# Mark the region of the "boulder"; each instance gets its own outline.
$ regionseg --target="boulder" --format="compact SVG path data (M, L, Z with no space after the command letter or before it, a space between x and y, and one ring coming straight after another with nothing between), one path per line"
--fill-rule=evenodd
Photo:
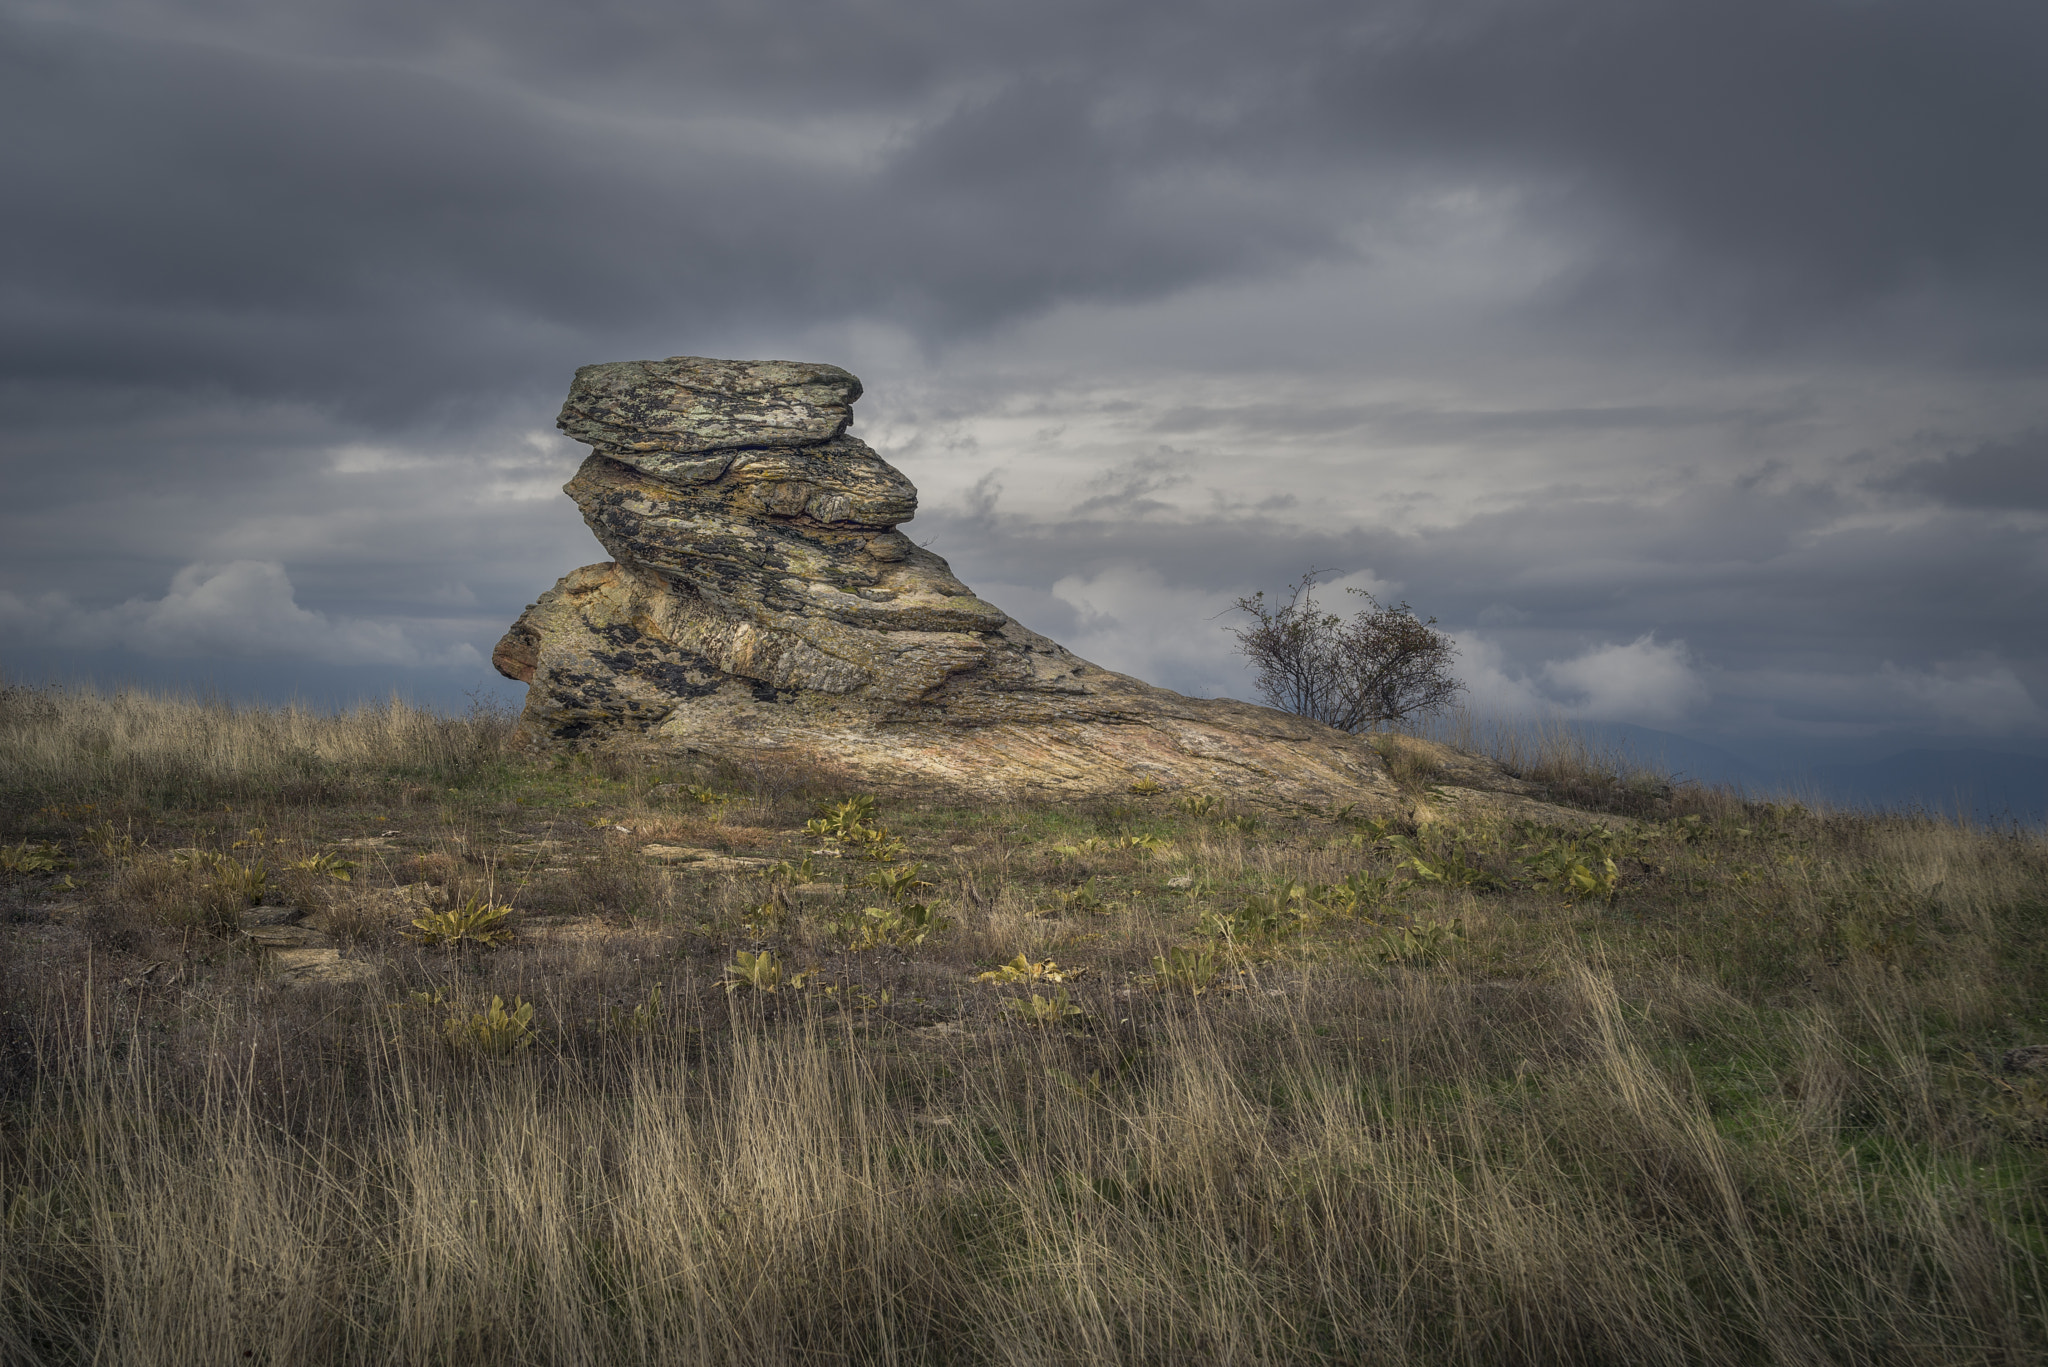
M896 530L915 515L916 488L847 429L860 382L836 366L679 357L581 368L557 425L593 450L566 489L612 560L571 571L523 613L492 654L498 671L530 686L518 736L537 748L631 742L737 762L768 756L820 765L877 787L930 786L988 797L1037 797L1163 790L1215 793L1270 805L1343 805L1394 812L1405 806L1377 753L1362 739L1292 715L1231 700L1190 698L1099 667L1016 622L961 583L944 560Z

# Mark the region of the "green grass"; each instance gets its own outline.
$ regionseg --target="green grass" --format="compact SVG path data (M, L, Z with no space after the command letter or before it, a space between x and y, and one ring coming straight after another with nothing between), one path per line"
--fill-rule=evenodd
M539 760L509 753L503 716L436 717L393 704L342 715L235 709L159 697L9 690L0 695L0 845L54 848L63 865L0 875L0 1360L30 1362L476 1362L877 1361L1997 1363L2041 1358L2048 1079L2004 1067L2006 1050L2048 1041L2048 852L2039 836L1763 804L1659 782L1555 745L1495 739L1496 754L1544 794L1601 813L1609 833L1509 822L1376 827L1333 813L1181 808L1175 794L1032 808L882 793L875 813L932 885L893 898L803 829L848 792L797 769L700 769L618 755ZM261 950L185 848L266 871L265 901L298 903L341 945L325 979L287 981L291 949ZM511 905L509 943L424 946L403 938L415 917L475 901ZM825 885L648 860L653 843L814 865ZM915 899L952 923L912 944L843 933L865 909ZM1566 845L1616 860L1613 896L1528 861ZM783 972L775 992L728 989L733 964L766 953ZM1062 983L977 981L1016 957L1058 961ZM1154 960L1216 968L1201 995L1156 976ZM1429 953L1389 961L1388 944L1455 923Z

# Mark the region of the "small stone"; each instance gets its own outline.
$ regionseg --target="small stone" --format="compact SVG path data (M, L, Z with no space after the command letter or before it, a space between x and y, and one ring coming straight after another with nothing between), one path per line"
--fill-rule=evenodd
M271 906L256 906L244 911L240 918L240 927L245 930L257 928L289 925L301 919L304 914L302 909L295 907Z

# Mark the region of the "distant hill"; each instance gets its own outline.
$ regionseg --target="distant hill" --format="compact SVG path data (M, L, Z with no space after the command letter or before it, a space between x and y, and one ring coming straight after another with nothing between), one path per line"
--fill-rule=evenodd
M1779 755L1776 764L1758 758L1763 742L1742 743L1749 756L1729 746L1624 723L1577 723L1572 726L1596 746L1649 768L1710 784L1735 788L1754 796L1787 797L1844 806L1961 814L1980 822L2038 825L2048 821L2048 757L2039 741L2017 740L2009 750L1912 745L1867 757L1854 753L1882 746L1882 741L1821 743L1775 742L1768 747Z
M1815 765L1812 771L1819 791L1835 801L1866 807L1917 808L1949 814L1966 814L1979 821L2016 821L2029 825L2048 820L2048 758L1973 749L1947 750L1910 749L1870 763Z

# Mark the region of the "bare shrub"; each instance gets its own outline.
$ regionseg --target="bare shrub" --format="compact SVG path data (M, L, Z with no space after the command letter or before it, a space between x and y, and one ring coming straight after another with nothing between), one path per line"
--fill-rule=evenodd
M1314 596L1316 579L1327 571L1310 571L1289 588L1286 601L1269 604L1263 592L1235 600L1235 609L1252 617L1253 626L1231 630L1240 651L1256 668L1256 689L1268 705L1355 733L1445 709L1464 686L1448 673L1457 649L1449 636L1433 629L1436 619L1418 620L1406 602L1387 607L1362 590L1348 589L1368 604L1349 620L1323 609Z

